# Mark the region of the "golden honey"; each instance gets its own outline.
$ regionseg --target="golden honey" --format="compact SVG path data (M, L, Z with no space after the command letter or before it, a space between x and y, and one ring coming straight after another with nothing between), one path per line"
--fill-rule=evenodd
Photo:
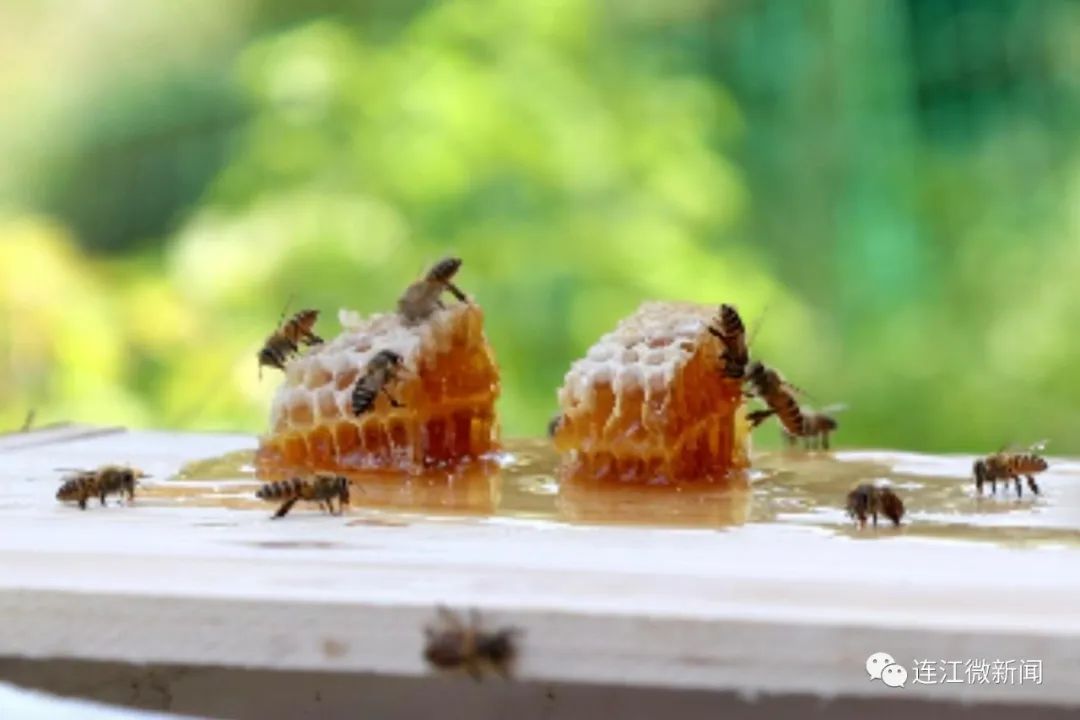
M665 483L689 480L716 480L747 466L749 432L742 408L741 382L723 376L721 355L724 345L706 329L716 311L714 307L682 303L651 302L644 305L596 343L569 371L559 394L562 415L553 433L554 446L563 454L566 477L603 481Z
M259 477L270 479L303 472L393 471L418 472L482 458L499 448L499 432L494 406L499 393L498 368L483 332L483 312L477 305L461 304L436 312L428 321L414 326L405 325L396 314L384 314L365 319L342 312L343 334L288 364L284 383L275 396L269 433L262 438L255 462ZM351 393L370 359L381 350L393 350L404 358L407 371L386 389L403 405L395 408L381 392L373 408L357 418L352 412Z

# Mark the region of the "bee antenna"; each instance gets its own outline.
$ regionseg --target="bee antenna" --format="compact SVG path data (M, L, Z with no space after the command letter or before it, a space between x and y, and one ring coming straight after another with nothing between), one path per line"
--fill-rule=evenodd
M295 291L289 295L285 304L282 310L280 318L279 319L278 326L279 328L282 324L288 311L288 309L292 302L295 298Z
M765 316L769 309L772 301L769 300L758 315L754 322L754 326L750 330L746 337L746 344L748 348L753 342L756 336L762 327Z

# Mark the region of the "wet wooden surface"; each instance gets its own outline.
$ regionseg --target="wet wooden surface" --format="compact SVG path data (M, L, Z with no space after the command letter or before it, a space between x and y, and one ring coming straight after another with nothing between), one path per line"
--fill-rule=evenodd
M179 664L415 676L428 673L421 659L423 632L436 604L480 608L491 625L513 624L525 631L518 675L523 680L757 692L1080 705L1080 549L1070 542L1024 547L913 537L866 542L813 528L750 524L726 529L575 525L522 517L397 514L355 509L340 518L303 510L275 523L266 508L217 507L156 500L153 489L191 461L255 447L251 436L108 431L74 426L0 438L0 618L0 656ZM915 658L1042 660L1042 684L913 684L895 690L866 677L865 658L875 651L887 651L910 670ZM108 462L130 462L153 474L144 497L131 507L91 505L86 512L56 502L57 467L91 467Z

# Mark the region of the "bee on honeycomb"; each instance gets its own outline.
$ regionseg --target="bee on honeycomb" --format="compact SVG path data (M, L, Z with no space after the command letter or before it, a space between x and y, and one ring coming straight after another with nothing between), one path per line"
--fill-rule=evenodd
M709 329L716 313L715 307L683 303L647 302L589 349L585 356L572 365L558 394L561 415L549 427L555 447L563 454L566 476L627 482L668 482L719 478L748 465L749 428L743 412L742 379L724 374L724 341Z
M462 303L438 310L422 323L412 324L396 312L363 318L345 310L340 315L343 333L286 363L284 384L277 390L272 407L269 432L261 439L255 465L261 477L277 477L314 472L344 473L357 470L384 470L418 472L480 458L500 448L495 406L500 387L498 369L483 330L483 313L479 305ZM358 381L378 353L393 353L407 371L394 381L393 394L379 392L358 416L353 399Z

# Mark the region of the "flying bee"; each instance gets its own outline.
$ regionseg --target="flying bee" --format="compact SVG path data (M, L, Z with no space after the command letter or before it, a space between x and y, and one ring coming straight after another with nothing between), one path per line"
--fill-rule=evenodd
M106 505L106 497L111 494L126 495L130 503L134 498L134 491L138 480L150 476L139 470L122 466L107 465L95 470L72 470L72 474L65 476L56 496L57 500L68 502L75 501L81 509L85 510L88 500L93 497L98 497L102 506Z
M462 264L462 259L454 257L447 257L436 263L424 277L410 285L398 300L398 311L407 324L415 324L428 318L437 310L445 307L441 299L442 293L448 291L462 302L468 302L467 297L452 281Z
M1037 496L1041 491L1033 476L1048 469L1048 462L1039 454L1045 447L1045 442L1040 442L1021 452L1012 452L1004 448L996 453L975 461L973 468L977 491L981 496L985 482L991 483L991 493L996 494L997 481L1002 480L1006 485L1010 479L1014 481L1018 498L1022 496L1021 476L1026 479L1029 489Z
M748 418L754 428L770 416L775 414L786 432L794 436L803 436L804 416L795 396L798 389L787 383L777 371L756 360L747 365L746 379L752 386L754 394L761 398L766 404L769 412L763 410L751 413Z
M353 390L351 400L353 412L358 416L372 409L379 393L385 394L393 407L403 407L401 403L389 392L388 386L395 381L404 370L403 359L401 355L391 350L381 350L373 356L368 363L364 373L358 379Z
M282 324L286 313L283 312L277 329L267 338L258 354L260 377L262 367L267 366L283 370L287 359L298 353L301 344L309 346L320 344L324 341L312 331L319 315L319 310L306 309L298 312Z
M299 500L318 502L320 509L324 509L331 514L341 514L350 502L350 484L347 477L329 474L316 474L310 479L295 477L288 480L264 484L256 493L256 497L263 500L284 500L282 504L272 517L279 518L284 517ZM333 500L338 499L338 512L334 513Z
M720 356L724 362L723 375L731 379L743 379L746 375L746 367L749 360L748 346L745 326L738 312L734 306L729 304L721 304L716 321L707 327L708 331L723 342L724 348Z
M902 500L889 487L880 487L870 484L860 484L847 495L847 512L858 524L860 528L864 528L868 516L872 517L874 527L876 528L879 514L883 514L892 521L895 526L899 526L905 510Z
M517 628L503 628L493 632L484 631L481 627L479 615L475 610L471 611L468 624L463 623L459 616L441 605L437 610L440 622L436 627L429 626L425 629L426 637L425 658L433 667L443 670L464 669L475 680L481 680L485 667L494 670L505 678L509 678L510 670L518 651L516 639L521 633Z

